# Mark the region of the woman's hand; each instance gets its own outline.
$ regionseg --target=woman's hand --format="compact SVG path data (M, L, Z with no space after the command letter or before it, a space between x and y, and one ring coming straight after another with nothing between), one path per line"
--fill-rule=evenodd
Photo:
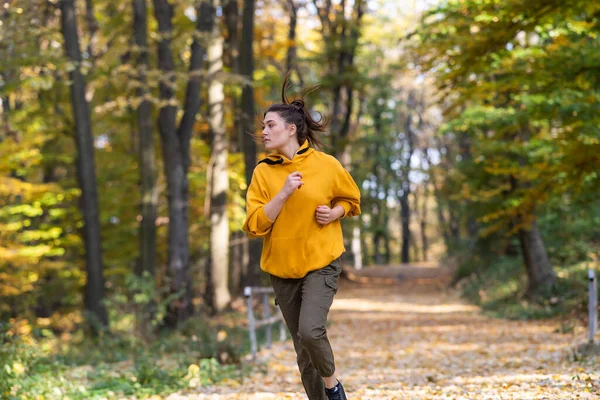
M344 211L343 207L337 206L332 209L326 205L322 205L317 207L316 212L316 218L318 223L322 225L326 225L338 219L343 215Z
M289 198L295 191L297 189L301 188L304 183L302 180L302 173L297 171L292 173L288 176L284 185L280 192L285 199Z

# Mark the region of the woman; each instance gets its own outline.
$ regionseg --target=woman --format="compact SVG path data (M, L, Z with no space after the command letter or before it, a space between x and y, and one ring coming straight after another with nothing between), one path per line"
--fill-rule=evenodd
M327 316L337 289L338 279L342 269L340 257L344 250L340 218L360 215L360 192L352 178L337 159L313 148L321 145L316 135L326 130L326 123L313 119L302 99L288 102L285 92L287 77L282 88L282 103L272 105L264 114L262 138L267 151L274 151L256 165L247 195L247 217L243 228L250 236L264 238L260 267L269 274L276 298L292 337L303 385L310 400L346 399L343 387L337 379L333 353L326 332Z

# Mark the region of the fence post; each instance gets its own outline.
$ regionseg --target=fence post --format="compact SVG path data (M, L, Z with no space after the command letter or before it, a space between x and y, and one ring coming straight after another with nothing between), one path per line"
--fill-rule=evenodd
M252 291L251 287L244 287L244 294L246 298L247 304L248 314L248 318L249 336L251 347L251 351L253 359L256 357L257 351L257 344L255 326L255 321L253 309L252 298Z
M597 303L598 299L597 290L597 285L596 278L594 270L588 270L588 285L589 299L588 303L589 321L589 342L594 343L595 334L596 334L598 318L597 315Z
M263 296L263 300L264 316L265 319L269 319L270 315L270 311L268 294L264 292ZM267 348L271 348L272 344L272 328L271 324L267 324L266 326L266 330Z

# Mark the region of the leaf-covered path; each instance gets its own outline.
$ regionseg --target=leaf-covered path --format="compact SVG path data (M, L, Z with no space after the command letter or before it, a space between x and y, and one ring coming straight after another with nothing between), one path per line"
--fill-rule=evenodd
M600 385L597 359L582 363L569 362L569 350L585 339L585 330L579 327L574 333L562 334L557 332L558 321L530 322L508 321L485 317L478 308L464 303L448 285L448 273L435 266L398 266L373 270L370 274L380 276L365 283L344 281L335 300L330 317L332 323L328 330L335 353L339 375L351 399L551 399L598 398ZM168 399L306 399L300 382L291 340L261 351L259 358L267 366L242 382L229 381L222 385L197 389L193 392L174 394Z

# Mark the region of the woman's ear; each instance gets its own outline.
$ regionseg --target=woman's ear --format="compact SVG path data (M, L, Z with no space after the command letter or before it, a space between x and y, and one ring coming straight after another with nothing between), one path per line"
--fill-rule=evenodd
M293 136L296 132L297 128L295 124L290 124L290 136Z

